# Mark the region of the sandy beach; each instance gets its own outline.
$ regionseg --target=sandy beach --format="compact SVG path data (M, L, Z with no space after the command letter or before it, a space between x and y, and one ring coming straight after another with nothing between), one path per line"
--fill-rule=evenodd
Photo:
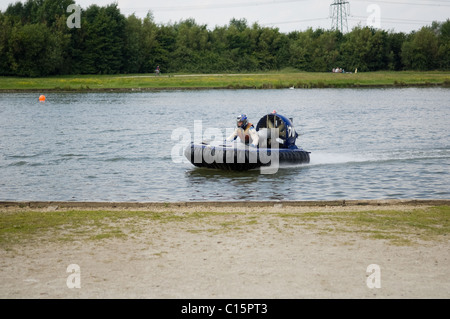
M33 210L44 214L50 211L65 211L74 209L166 212L174 218L197 212L209 212L200 218L188 218L177 221L141 219L133 220L123 228L127 236L94 240L48 240L41 236L22 243L0 247L0 299L38 298L142 298L149 299L182 298L206 299L241 298L297 299L322 298L439 298L446 299L450 297L450 248L448 239L432 240L416 240L406 245L398 245L389 240L366 237L356 229L339 230L340 226L326 219L326 214L307 223L301 216L313 212L350 212L395 209L407 213L416 208L450 204L448 200L436 201L343 201L317 202L146 203L0 202L0 214Z

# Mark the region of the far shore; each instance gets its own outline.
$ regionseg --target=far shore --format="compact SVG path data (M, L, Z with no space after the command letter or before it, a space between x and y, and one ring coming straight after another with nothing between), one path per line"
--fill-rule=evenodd
M99 88L91 89L82 88L78 89L74 88L73 89L69 88L63 89L59 88L45 89L0 89L0 93L39 93L43 92L54 93L120 93L145 92L177 91L216 90L230 90L249 89L247 90L256 89L295 89L295 87L282 87L272 88L274 87L261 88L250 86L204 87L199 87L195 86L193 87L174 87L152 88ZM415 87L419 88L440 87L450 87L446 85L438 83L430 84L419 83L417 84L405 84L401 85L395 84L389 85L385 84L375 85L350 85L343 87L344 86L337 87L332 85L326 86L319 86L297 87L297 89L311 89L318 88L322 89L339 88L359 88L364 89L375 88L410 88Z
M164 74L157 76L153 74L90 75L51 76L40 78L31 78L7 76L0 76L0 93L41 92L81 92L85 93L104 92L138 92L172 90L240 89L297 89L320 88L389 88L418 87L450 87L450 72L440 71L419 72L415 71L391 71L334 73L330 72L292 72L274 71L274 72L226 74Z

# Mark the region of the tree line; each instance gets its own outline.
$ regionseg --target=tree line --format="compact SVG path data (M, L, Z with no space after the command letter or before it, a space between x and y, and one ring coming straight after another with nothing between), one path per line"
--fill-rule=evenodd
M335 66L351 71L406 70L450 70L450 20L437 22L410 33L395 32L359 26L344 34L337 30L313 29L283 33L276 27L265 27L256 23L249 25L245 19L232 19L226 26L217 26L211 30L191 19L168 24L156 24L150 11L145 18L138 18L133 14L127 17L121 13L116 3L105 6L92 5L80 12L80 28L69 28L67 21L71 13L66 11L69 5L76 3L72 0L29 0L10 4L4 12L0 12L0 75L28 76L32 77L54 75L87 74L150 73L159 65L163 73L213 73L269 71L288 68L316 72L330 72Z

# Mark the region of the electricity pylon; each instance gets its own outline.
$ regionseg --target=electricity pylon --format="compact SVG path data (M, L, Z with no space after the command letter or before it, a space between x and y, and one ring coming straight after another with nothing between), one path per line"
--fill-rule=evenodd
M347 16L349 15L350 8L349 6L349 2L344 0L334 0L334 1L330 6L330 12L332 12L331 17L332 15L332 29L340 30L343 34L345 29L346 33L348 30Z

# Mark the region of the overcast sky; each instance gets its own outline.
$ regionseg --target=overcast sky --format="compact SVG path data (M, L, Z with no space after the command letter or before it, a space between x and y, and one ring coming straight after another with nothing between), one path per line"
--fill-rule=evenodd
M126 16L133 14L142 18L151 10L157 24L168 24L191 18L195 19L197 24L207 25L209 29L219 26L227 25L232 18L240 19L245 18L250 25L255 22L263 26L276 27L282 32L288 32L296 30L304 31L307 27L330 29L332 25L331 15L332 11L330 6L335 0L179 0L75 0L84 10L92 4L102 6L113 3L117 3L122 13ZM363 0L348 0L349 4L348 29L350 30L356 25L380 27L385 30L391 30L397 32L409 32L420 29L423 25L431 25L431 21L444 21L450 18L450 0L378 0L367 1ZM14 3L18 0L0 0L0 10L4 11L10 3Z

